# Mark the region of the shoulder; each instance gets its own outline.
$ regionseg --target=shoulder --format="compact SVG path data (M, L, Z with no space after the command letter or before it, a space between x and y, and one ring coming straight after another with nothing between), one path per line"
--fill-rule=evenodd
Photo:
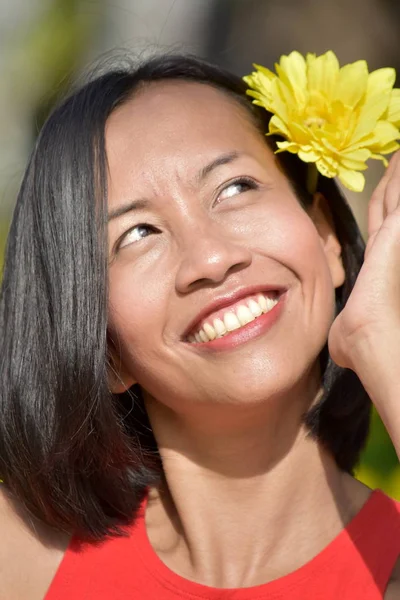
M9 600L28 597L32 600L43 598L58 568L68 544L68 536L57 532L37 521L26 512L21 505L11 499L4 486L0 486L0 563L2 567L0 571L0 587L5 596Z
M399 600L400 596L400 558L399 558L392 573L392 575L387 588L384 596L384 600Z

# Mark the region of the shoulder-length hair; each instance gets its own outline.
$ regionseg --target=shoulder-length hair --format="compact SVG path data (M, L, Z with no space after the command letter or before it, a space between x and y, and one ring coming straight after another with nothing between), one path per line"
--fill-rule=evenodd
M108 390L107 375L110 364L107 348L107 201L105 137L105 124L112 111L130 99L141 86L161 80L185 80L211 85L238 100L262 134L266 131L269 116L265 111L252 105L246 94L246 86L240 78L193 57L170 56L153 58L138 67L113 70L93 80L67 98L51 115L41 131L26 171L16 206L8 241L0 301L1 346L0 351L0 476L11 493L21 500L30 512L56 528L75 532L88 539L100 539L107 535L121 533L123 526L133 520L147 487L162 480L162 468L155 441L139 394L129 392L116 397ZM324 396L304 417L311 434L332 453L340 470L351 472L365 442L369 426L370 402L356 374L335 366L325 348L321 355ZM363 260L364 245L353 215L335 183L321 176L318 187L327 200L342 250L347 282L336 292L337 312L344 306ZM287 153L279 157L301 202L306 206L312 201L306 190L306 165Z

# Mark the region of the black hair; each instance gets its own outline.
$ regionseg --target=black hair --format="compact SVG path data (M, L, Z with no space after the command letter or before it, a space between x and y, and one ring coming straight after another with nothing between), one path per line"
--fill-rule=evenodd
M107 346L107 269L105 124L110 114L144 85L163 80L181 80L199 82L213 86L234 98L246 109L260 131L266 132L268 117L266 112L252 104L246 93L246 86L240 78L191 56L165 56L152 58L137 68L127 66L102 74L76 91L55 110L44 125L30 159L18 198L8 240L0 301L1 346L0 351L0 474L7 488L32 513L50 525L92 540L119 533L135 516L148 487L162 480L162 465L140 394L113 395L109 390L107 375L110 365ZM335 366L325 348L321 355L324 395L305 417L310 433L329 449L340 469L351 472L365 442L369 426L370 402L356 374ZM352 213L333 180L320 178L319 189L327 199L342 250L346 282L337 292L337 311L341 310L349 295L363 259L364 245ZM287 153L279 157L303 204L311 202L306 190L306 165Z

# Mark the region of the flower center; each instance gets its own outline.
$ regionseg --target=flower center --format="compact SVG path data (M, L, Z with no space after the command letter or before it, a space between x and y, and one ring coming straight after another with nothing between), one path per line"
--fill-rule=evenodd
M304 126L310 129L322 129L326 123L329 123L331 118L331 107L326 96L318 90L312 90L309 95L309 101L303 112L303 120Z
M312 116L314 117L309 117L304 120L304 125L309 128L316 128L320 129L325 125L326 121L326 120L321 117L320 117Z

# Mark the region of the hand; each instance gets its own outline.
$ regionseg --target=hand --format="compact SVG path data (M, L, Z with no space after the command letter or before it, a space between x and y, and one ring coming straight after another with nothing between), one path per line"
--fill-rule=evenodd
M384 176L372 196L369 207L369 236L363 265L351 294L343 310L334 321L330 331L328 341L330 353L334 361L341 366L355 371L375 405L389 432L400 459L400 255L400 150L392 159Z
M372 196L369 207L368 224L369 237L366 250L364 263L345 307L335 320L329 333L329 350L334 361L341 366L358 371L375 365L362 364L363 360L369 362L369 357L364 354L370 345L374 347L373 354L381 353L382 360L386 359L391 352L396 352L396 364L400 359L400 151L394 155L386 172Z

